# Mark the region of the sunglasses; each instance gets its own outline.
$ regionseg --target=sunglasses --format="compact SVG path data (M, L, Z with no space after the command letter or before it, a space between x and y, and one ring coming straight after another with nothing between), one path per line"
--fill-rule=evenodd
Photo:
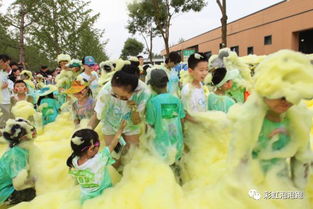
M93 144L93 149L94 148L99 147L100 146L100 142L95 142L97 143ZM83 152L84 150L89 149L92 145L84 147L81 151Z

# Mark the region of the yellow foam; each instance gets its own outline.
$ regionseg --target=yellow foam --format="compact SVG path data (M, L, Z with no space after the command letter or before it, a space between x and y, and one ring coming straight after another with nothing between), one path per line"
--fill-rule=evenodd
M62 113L55 122L44 127L44 131L34 141L30 157L32 173L36 178L36 188L38 195L33 201L19 204L11 208L18 209L91 209L98 208L121 209L252 209L292 209L296 208L311 209L313 204L313 176L310 177L304 200L255 200L249 197L248 193L250 189L256 189L262 194L266 191L298 191L289 179L284 179L277 177L275 170L264 177L256 160L251 159L251 149L255 144L267 109L260 95L252 94L246 104L234 106L228 114L217 112L202 113L193 116L199 120L199 124L185 122L185 128L186 153L181 161L183 186L178 184L170 167L147 149L148 142L151 138L147 136L140 139L144 146L134 152L124 170L122 179L114 169L110 168L115 186L107 190L99 197L86 201L84 205L80 205L79 188L68 174L68 168L66 164L67 157L71 154L70 139L75 129L70 113ZM299 146L306 142L312 118L302 103L290 109L287 114L291 121L295 140L294 146ZM285 82L273 83L273 92L279 88L284 88ZM0 154L6 150L6 144L0 143ZM97 126L97 132L101 133L101 126ZM86 121L81 123L81 127L86 127ZM104 143L102 135L100 135L102 147ZM265 75L259 77L269 79ZM309 102L310 108L313 103Z
M15 117L22 117L20 118L28 119L35 114L34 105L26 101L19 101L13 106L11 111Z

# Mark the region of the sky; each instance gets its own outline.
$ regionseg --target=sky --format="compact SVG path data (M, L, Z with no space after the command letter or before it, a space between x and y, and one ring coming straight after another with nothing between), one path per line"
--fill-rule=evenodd
M105 29L105 33L103 39L109 41L106 47L106 54L112 59L120 58L119 57L125 41L130 37L133 37L144 43L144 40L138 35L133 36L129 34L126 28L128 17L127 8L127 4L134 0L90 0L91 2L90 6L93 11L101 14L96 24L96 28ZM170 31L170 45L174 45L181 39L186 40L220 26L220 22L221 14L216 2L216 0L207 0L208 4L202 11L197 13L193 12L185 13L174 16ZM227 10L229 22L233 21L267 7L282 1L283 0L227 0ZM162 38L155 38L153 42L154 52L158 54L164 49L164 44ZM3 0L4 6L8 5L13 1L9 0Z
M100 12L100 17L96 26L105 29L105 38L109 39L106 51L110 58L118 58L120 55L125 41L130 37L134 37L143 43L145 41L138 35L133 36L129 34L126 28L128 18L127 7L127 3L131 3L131 0L91 0L91 8L97 12ZM208 4L202 11L197 13L193 12L180 14L174 17L172 21L172 25L170 31L170 45L174 45L182 38L186 40L220 26L220 22L221 14L216 2L216 0L207 0ZM282 1L283 0L227 0L227 9L229 20L230 22ZM154 48L153 52L159 54L164 48L163 38L156 38L153 42Z

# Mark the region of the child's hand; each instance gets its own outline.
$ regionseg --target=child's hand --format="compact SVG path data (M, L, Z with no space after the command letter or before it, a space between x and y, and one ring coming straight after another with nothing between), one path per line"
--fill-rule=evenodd
M285 128L278 128L276 129L269 134L268 137L271 138L275 136L276 135L283 134L288 135L288 130Z
M129 108L133 111L137 110L137 105L135 101L128 101L127 103Z

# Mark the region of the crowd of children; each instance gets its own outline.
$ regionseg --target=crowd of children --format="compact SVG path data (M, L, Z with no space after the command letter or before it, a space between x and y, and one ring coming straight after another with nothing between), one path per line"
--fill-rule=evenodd
M67 161L69 172L77 181L81 188L81 202L98 196L107 188L113 185L108 169L108 165L120 166L112 156L112 152L118 152L120 146L125 146L124 152L140 146L140 137L150 130L154 130L154 137L151 142L153 150L170 165L177 165L188 149L184 143L184 122L201 123L195 118L194 114L211 111L231 112L237 104L242 107L262 109L263 114L259 115L259 133L251 138L257 138L251 142L239 140L234 132L235 148L247 143L241 163L250 158L259 160L264 173L276 165L283 166L278 175L286 175L286 159L295 158L293 169L298 169L294 176L300 173L303 177L298 177L297 182L302 180L309 175L310 163L313 159L304 157L305 153L309 153L308 140L299 145L286 156L278 152L287 147L289 150L295 135L309 136L309 133L293 133L291 126L295 117L289 117L288 113L294 110L301 99L313 99L313 67L308 58L299 53L288 51L281 52L281 56L292 66L297 66L290 70L287 66L286 70L294 72L294 80L280 76L285 69L282 65L276 74L262 68L269 68L268 63L281 58L275 54L260 64L254 84L246 70L236 66L230 66L226 60L234 55L228 50L223 50L215 59L209 59L204 53L193 53L188 60L188 70L178 73L174 67L181 62L180 54L171 52L163 65L143 66L142 57L133 57L126 61L122 60L101 62L99 70L94 58L86 55L81 61L64 54L57 56L58 64L61 71L55 79L54 85L45 65L34 78L32 72L24 70L19 74L9 68L10 58L6 55L0 55L1 113L0 125L3 137L9 144L9 149L0 157L0 204L15 204L35 198L34 179L30 179L28 170L29 150L24 145L36 136L36 127L25 118L12 119L11 107L21 101L26 101L34 105L35 110L41 113L40 123L44 126L54 122L60 113L66 111L72 113L77 130L73 134L69 145L72 149L72 154ZM264 72L273 74L273 79L285 79L288 84L282 89L268 83L264 86L262 78ZM308 89L302 95L294 89L301 91L297 85L301 83ZM100 138L94 130L99 124L104 138ZM9 86L9 74L14 76L14 83L11 91ZM248 89L256 93L258 99L253 95L247 102ZM306 79L295 76L298 72L306 75ZM82 120L88 120L88 128L82 126ZM244 131L246 121L239 123L244 126L236 131ZM100 150L100 143L105 143L104 148ZM307 67L305 74L302 66ZM243 149L241 146L235 152ZM293 55L299 59L292 59Z

